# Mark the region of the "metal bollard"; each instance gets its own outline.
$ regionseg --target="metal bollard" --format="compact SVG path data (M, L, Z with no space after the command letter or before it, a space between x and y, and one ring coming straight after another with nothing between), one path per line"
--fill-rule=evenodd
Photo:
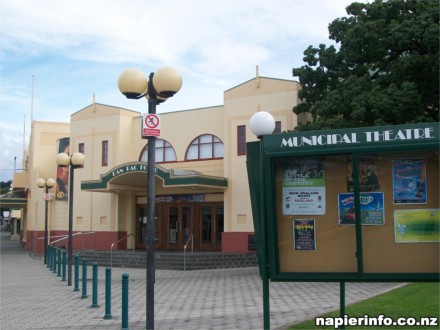
M106 268L105 281L105 312L104 319L111 319L113 318L111 312L111 268Z
M93 264L93 271L92 290L92 303L91 308L98 308L99 306L97 300L98 302L98 265L95 261Z
M57 251L56 247L53 247L53 255L52 268L52 272L55 273L56 273L56 259Z
M83 259L82 262L82 294L81 299L85 299L88 298L87 293L87 259Z
M48 249L48 262L46 266L48 266L46 267L50 269L48 270L51 270L52 258L52 248L49 244Z
M78 292L80 291L79 286L79 257L80 256L76 255L74 257L74 292Z
M62 253L62 281L66 281L66 257L67 253L65 249Z
M50 269L51 259L51 247L49 244L47 247L47 260L46 267Z
M57 277L61 277L61 249L58 249L58 264Z
M124 330L128 330L128 283L129 275L125 272L122 276L122 329Z

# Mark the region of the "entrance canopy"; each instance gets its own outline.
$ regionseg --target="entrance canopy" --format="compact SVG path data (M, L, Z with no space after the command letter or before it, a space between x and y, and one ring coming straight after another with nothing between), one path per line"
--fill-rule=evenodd
M195 171L175 169L166 169L156 164L155 170L156 174L156 194L167 193L193 193L196 191L207 193L214 192L222 192L227 186L227 179L223 177L207 176ZM147 174L148 162L130 162L115 167L100 176L99 180L81 181L81 189L87 191L119 193L133 191L145 192L147 187Z

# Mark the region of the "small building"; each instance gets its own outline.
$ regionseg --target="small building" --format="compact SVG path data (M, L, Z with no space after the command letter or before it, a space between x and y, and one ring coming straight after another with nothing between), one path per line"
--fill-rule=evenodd
M299 82L257 76L224 92L224 105L185 110L160 114L160 135L156 143L156 178L155 182L156 200L156 250L182 250L189 238L194 239L194 251L249 252L253 250L254 231L246 167L246 142L256 140L248 126L251 116L260 110L270 112L275 118L277 132L292 130L297 126L297 117L291 110L298 102ZM27 249L42 253L45 223L45 191L36 185L37 178L55 178L58 186L50 190L50 200L48 204L48 230L50 243L68 233L68 175L62 167L57 168L55 159L58 152L82 152L86 159L83 167L75 169L74 182L73 217L74 249L110 250L111 244L119 240L118 249L145 249L147 185L147 140L141 138L142 113L96 102L70 115L71 123L61 123L33 121L28 152L28 172L14 175L14 188L27 190L27 202L22 208L20 238Z

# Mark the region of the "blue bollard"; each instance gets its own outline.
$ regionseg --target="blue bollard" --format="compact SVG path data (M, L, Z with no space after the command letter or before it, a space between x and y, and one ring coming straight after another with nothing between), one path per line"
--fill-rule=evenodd
M46 267L50 269L51 259L51 247L49 244L47 247L47 260Z
M111 312L111 268L106 268L105 281L105 312L104 319L111 319L113 318Z
M58 266L57 277L61 277L61 249L58 249Z
M66 255L67 253L65 249L62 253L62 281L66 281Z
M48 249L48 262L46 266L48 266L46 267L50 269L48 270L51 270L52 256L52 248L49 244Z
M91 308L98 308L99 306L97 301L98 299L98 265L95 261L93 264L93 269L92 288L92 303Z
M52 272L55 273L56 273L56 266L57 260L56 262L57 253L57 249L58 248L54 247L53 252L53 257Z
M78 292L80 291L79 286L79 257L80 256L76 255L74 257L74 292Z
M129 275L125 272L122 276L122 329L124 330L128 330L128 283Z
M87 259L83 259L82 262L82 294L81 299L85 299L88 298L87 293Z

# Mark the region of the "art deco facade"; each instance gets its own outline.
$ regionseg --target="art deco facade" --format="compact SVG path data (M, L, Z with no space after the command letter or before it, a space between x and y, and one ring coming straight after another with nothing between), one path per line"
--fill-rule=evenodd
M191 237L194 241L194 251L248 252L252 249L253 223L246 170L246 142L256 140L248 126L250 117L258 111L269 111L275 118L277 131L293 130L297 124L297 118L291 109L298 103L298 82L258 76L224 92L224 105L160 114L160 133L156 145L156 249L161 250L180 250ZM35 183L38 178L57 178L57 188L52 189L48 210L50 242L67 233L68 226L67 177L63 168L57 168L55 157L59 151L83 152L87 161L83 167L75 170L74 183L73 228L74 235L74 248L109 250L112 243L131 234L127 239L120 242L115 248L145 248L147 172L147 140L141 138L142 113L107 105L95 103L72 114L70 123L33 122L28 153L28 173L16 173L14 180L14 189L27 188L27 204L14 207L21 209L20 238L27 249L41 252L43 248L45 210L44 189L39 189Z

